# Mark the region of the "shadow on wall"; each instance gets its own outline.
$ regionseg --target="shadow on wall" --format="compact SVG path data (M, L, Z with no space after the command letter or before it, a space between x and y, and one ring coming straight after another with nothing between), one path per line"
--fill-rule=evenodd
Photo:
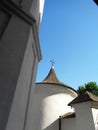
M58 119L55 121L47 127L42 130L59 130L59 119Z

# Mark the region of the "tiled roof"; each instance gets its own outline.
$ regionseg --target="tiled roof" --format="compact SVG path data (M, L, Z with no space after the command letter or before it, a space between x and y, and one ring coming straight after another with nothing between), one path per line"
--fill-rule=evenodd
M98 102L98 96L96 96L93 94L87 91L84 92L80 94L72 101L67 105L72 106L74 104L84 102L91 101Z
M43 79L42 83L55 83L60 84L60 82L57 77L55 71L53 67L52 66L48 74L44 80Z
M65 84L60 82L57 77L55 71L53 67L52 66L48 74L45 79L41 82L35 83L38 84L45 84L58 85L63 87L67 87L67 88L72 90L73 91L77 94L77 91L71 87Z
M60 119L69 118L74 118L76 116L75 113L76 112L69 112L59 117Z

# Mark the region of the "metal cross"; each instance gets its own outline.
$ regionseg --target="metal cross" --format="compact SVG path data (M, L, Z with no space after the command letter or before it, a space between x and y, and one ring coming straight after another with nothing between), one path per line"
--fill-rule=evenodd
M55 63L53 58L52 60L50 60L52 68L53 67Z

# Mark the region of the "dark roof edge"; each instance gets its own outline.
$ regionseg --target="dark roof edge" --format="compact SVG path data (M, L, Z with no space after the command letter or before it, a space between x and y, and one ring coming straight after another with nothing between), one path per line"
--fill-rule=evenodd
M75 104L86 102L92 101L94 100L89 99L88 100L78 101L75 103L70 102L68 105L69 106L71 106Z
M67 105L72 106L74 104L85 102L91 101L98 102L98 96L96 96L90 92L86 91L85 91L80 94Z
M64 115L60 116L59 115L59 119L71 118L75 118L76 117L76 113L74 112L69 112Z
M62 84L58 83L47 83L43 82L39 82L35 84L48 84L57 85L68 88L72 90L76 93L78 94L78 92L76 90L69 86L65 85L61 83Z
M98 0L93 0L97 5L98 5Z

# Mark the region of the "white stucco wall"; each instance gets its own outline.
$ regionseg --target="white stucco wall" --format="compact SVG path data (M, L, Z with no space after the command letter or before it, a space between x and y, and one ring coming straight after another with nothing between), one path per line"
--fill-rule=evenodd
M76 127L76 118L64 118L66 119L61 119L61 130L77 130ZM79 129L78 128L78 130L79 130Z
M40 21L42 18L44 8L45 0L40 0L40 11L39 9L40 17Z
M62 123L62 130L66 130L64 129L68 130L72 129L73 130L95 130L93 118L92 113L91 106L91 102L85 102L81 103L78 103L72 106L75 108L76 117L74 118L69 119L71 118L63 119L61 120L63 120Z
M73 111L73 109L72 109L68 106L67 105L72 99L76 97L77 94L72 90L65 87L59 86L60 85L44 84L36 84L35 88L33 104L31 105L33 105L32 110L32 117L33 117L32 121L33 127L32 129L37 130L52 130L56 129L58 130L58 123L59 125L58 120L59 116L64 114L68 112L69 111Z
M39 19L39 8L40 8L39 4L39 0L23 0L21 1L21 5L20 7L19 0L12 0L21 8L20 11L22 10L26 12L22 14L23 15L22 19L20 14L14 12L19 12L18 9L16 10L15 6L10 5L10 1L7 5L6 4L2 5L2 9L4 5L6 5L2 11L7 9L8 14L4 13L1 11L1 21L0 23L4 29L4 31L3 28L0 32L2 35L0 42L1 46L0 47L0 69L1 75L0 81L1 91L1 101L0 106L1 104L0 116L0 129L3 130L25 130L23 129L31 130L32 126L32 125L28 123L30 118L29 117L29 112L27 111L31 110L29 105L32 101L35 83L36 73L38 63L41 59L41 54L39 42L39 36L38 32L37 23ZM35 21L32 20L32 24L29 24L29 22L27 22L25 13L29 14L34 16L35 14ZM30 14L30 11L32 5L33 7L34 11ZM10 8L7 8L7 6L8 4ZM31 94L32 96L30 101L30 98ZM3 34L1 31L3 30Z
M16 89L14 97L12 106L10 114L7 125L6 130L22 130L26 127L27 121L27 115L25 114L29 114L25 111L28 111L29 100L29 96L31 87L32 87L32 91L33 91L35 83L36 73L37 66L38 62L36 54L36 49L34 47L34 41L35 43L34 38L32 32L32 27L31 29L30 34L27 42L27 46L24 57L20 73L18 80Z
M32 15L36 20L38 27L39 29L40 21L41 23L43 13L44 5L45 1L44 3L45 0L33 0L32 4L30 5L32 5L30 11L30 12Z
M98 108L92 108L93 121L94 122L95 130L98 130Z
M79 130L84 130L82 129L89 130L94 130L94 126L92 114L91 107L91 102L87 101L89 102L78 103L74 105L76 113L76 118L77 124L76 129Z

